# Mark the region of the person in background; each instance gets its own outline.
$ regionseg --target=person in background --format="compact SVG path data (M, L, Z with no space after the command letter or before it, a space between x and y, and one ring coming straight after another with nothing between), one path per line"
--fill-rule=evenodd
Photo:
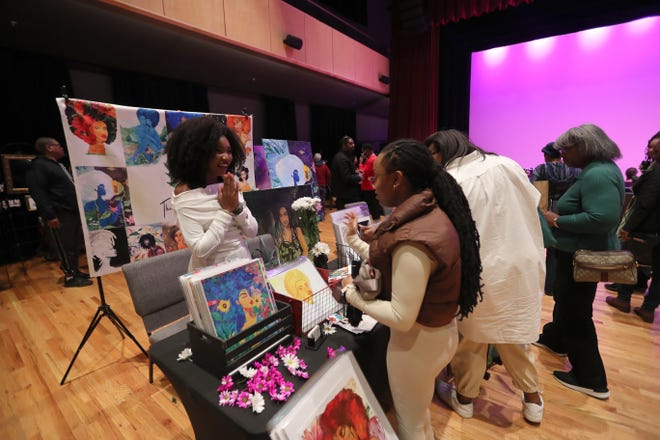
M190 270L233 259L250 258L250 253L244 238L257 236L258 224L245 203L242 195L238 188L238 183L231 171L239 168L245 160L245 153L241 142L233 131L220 122L208 117L198 117L183 122L172 134L166 145L167 160L166 164L171 182L174 186L172 197L173 207L186 243L193 253L189 265Z
M355 147L355 141L349 136L343 136L340 140L340 149L333 158L331 169L333 192L337 209L345 209L345 204L360 201L361 197L360 189L361 175L358 171L355 163L353 154Z
M582 170L570 167L561 161L560 152L554 148L554 142L550 142L541 149L544 156L544 163L537 166L532 172L530 179L532 183L536 181L548 181L548 209L556 213L556 205L558 200L573 183ZM554 282L556 275L556 253L554 248L548 247L546 250L546 271L544 287L544 291L546 295L552 296L554 291Z
M79 256L81 247L83 243L83 237L73 177L60 161L65 155L64 149L58 141L49 137L39 137L35 143L35 148L40 155L31 162L26 174L26 180L31 194L42 218L47 224L60 255L61 267L64 273L64 287L81 287L93 284L88 274L79 271Z
M437 163L457 180L468 201L480 238L480 254L482 265L483 301L477 305L473 314L457 323L462 337L456 354L451 362L451 370L454 376L454 385L438 380L435 391L446 404L464 418L473 417L473 401L479 394L480 385L486 371L489 345L493 344L513 382L522 392L523 416L530 423L541 423L545 405L539 391L539 380L531 343L536 340L541 318L542 295L544 271L543 238L538 213L539 192L531 185L525 172L517 163L507 157L485 152L473 143L460 131L452 129L437 132L426 138L425 143Z
M652 160L651 164L632 187L635 198L631 205L630 210L624 217L623 224L619 232L619 237L624 244L633 238L635 233L660 234L660 171L658 163L660 159L660 132L657 132L649 141L647 146L648 154ZM635 307L634 311L643 321L651 323L654 321L654 313L660 302L660 280L654 275L660 273L660 244L653 246L651 261L651 267L652 277L648 292L645 296L641 307ZM631 296L636 286L622 284L618 285L617 296L609 296L605 299L607 304L627 314L631 308L630 304Z
M556 204L558 212L547 211L544 215L557 241L557 278L555 283L553 320L545 325L535 345L548 349L555 354L567 355L572 367L570 371L555 370L553 374L556 380L568 388L599 399L606 399L610 396L605 369L599 352L597 334L593 319L593 304L597 287L597 282L575 282L573 275L573 257L576 250L581 249L600 251L620 249L620 244L616 232L624 201L624 187L622 173L613 161L622 156L618 147L601 128L592 124L586 124L569 129L556 140L555 148L559 150L565 163L569 166L582 168L582 173Z
M314 163L316 172L317 182L320 192L322 203L331 208L332 203L331 184L332 179L331 172L325 161L322 160L322 155L319 153L314 153ZM330 206L327 205L328 201L330 201Z
M367 202L368 207L372 218L377 222L384 214L383 209L376 199L375 190L373 185L370 180L372 179L374 173L373 170L373 166L377 156L374 154L372 145L367 143L362 145L362 153L359 168L362 173L361 189L362 199Z
M480 296L480 278L479 239L467 201L452 177L435 166L427 149L415 140L402 139L387 145L375 160L373 182L378 200L384 205L397 208L377 227L370 245L357 236L357 216L352 212L347 215L347 234L349 245L382 274L379 296L371 301L362 297L365 286L349 277L342 280L342 290L334 288L333 293L338 301L352 305L390 328L391 334L387 350L387 371L398 423L398 437L404 440L434 439L429 409L433 396L433 385L435 378L451 359L458 343L456 316L466 317L473 310Z
M630 191L632 190L632 186L637 182L639 178L638 175L638 169L634 167L630 167L626 169L625 174L625 179L624 183L625 185L626 191Z

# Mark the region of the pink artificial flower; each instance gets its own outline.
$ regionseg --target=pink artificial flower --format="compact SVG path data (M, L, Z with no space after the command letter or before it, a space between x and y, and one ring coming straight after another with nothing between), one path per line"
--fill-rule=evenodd
M231 376L227 375L227 376L222 377L220 386L217 389L218 392L229 390L234 386L233 380Z
M219 405L222 406L227 406L232 404L231 401L231 392L226 390L219 393Z
M335 350L331 347L327 347L327 355L329 359L331 359L335 358L336 354Z
M241 391L243 392L240 392L236 400L236 405L242 408L247 408L251 403L251 395L250 393L246 391Z

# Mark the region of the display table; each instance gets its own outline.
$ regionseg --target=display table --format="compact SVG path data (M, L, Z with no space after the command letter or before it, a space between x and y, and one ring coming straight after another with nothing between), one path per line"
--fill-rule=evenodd
M168 338L154 344L149 349L150 357L170 381L184 406L191 422L197 440L224 438L239 439L268 439L266 425L282 406L284 402L273 402L265 395L266 403L264 411L258 415L249 409L225 406L219 406L217 389L221 380L190 361L176 361L178 354L185 348L190 347L188 330L184 330ZM376 394L382 390L382 381L385 368L384 357L384 346L387 329L378 325L370 334L356 336L340 329L334 334L328 336L319 350L308 349L303 342L298 356L307 362L310 377L328 360L327 347L337 348L343 346L353 351ZM297 393L305 384L306 380L288 375L286 379L293 382ZM374 374L366 374L373 368Z

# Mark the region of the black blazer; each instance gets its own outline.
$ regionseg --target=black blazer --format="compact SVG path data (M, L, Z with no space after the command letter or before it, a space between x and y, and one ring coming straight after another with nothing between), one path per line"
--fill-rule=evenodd
M622 229L632 233L635 232L645 232L655 233L660 232L660 163L655 162L651 169L642 174L638 180L633 186L633 192L635 196L635 202L631 213Z

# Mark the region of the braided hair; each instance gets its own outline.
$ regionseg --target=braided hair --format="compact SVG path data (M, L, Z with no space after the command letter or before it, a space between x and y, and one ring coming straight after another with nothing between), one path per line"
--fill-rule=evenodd
M428 149L422 144L415 140L409 139L403 139L392 142L380 152L384 167L388 173L399 170L403 173L414 190L421 191L430 187L440 209L445 212L451 221L459 236L461 259L461 286L459 296L459 310L458 315L462 318L467 317L473 310L476 305L483 297L482 286L480 279L482 268L479 250L480 246L479 235L467 200L461 188L451 175L436 165Z
M204 187L207 185L205 179L210 158L215 154L220 138L224 136L229 142L233 159L228 169L233 172L245 162L245 151L237 135L224 124L211 117L203 116L187 120L177 127L171 135L166 146L167 160L166 164L172 185L182 183L186 184L192 189Z

